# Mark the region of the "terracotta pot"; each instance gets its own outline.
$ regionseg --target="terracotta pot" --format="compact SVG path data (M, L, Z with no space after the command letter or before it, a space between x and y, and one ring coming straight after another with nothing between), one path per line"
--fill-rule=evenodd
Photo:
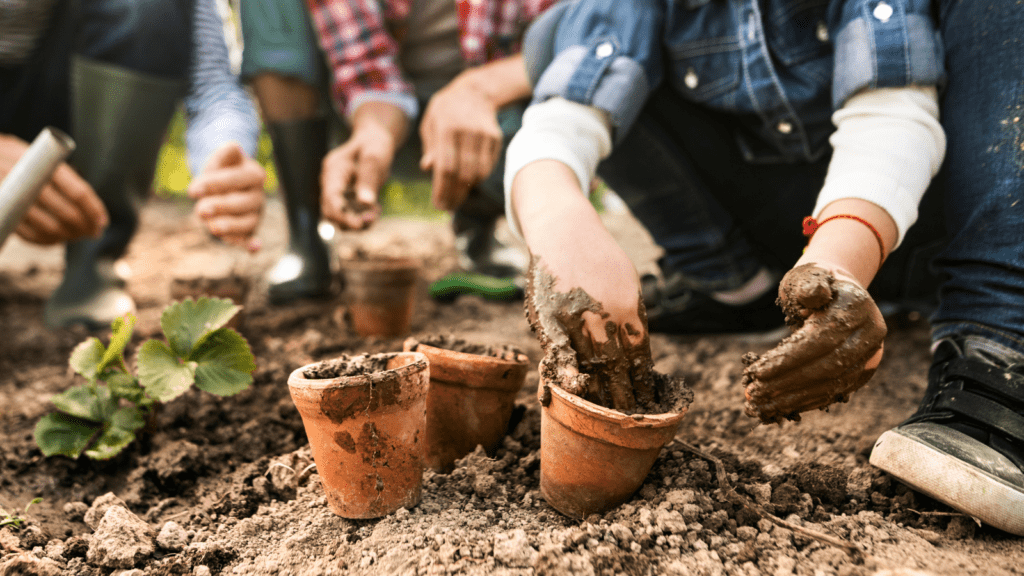
M516 394L522 386L529 367L529 358L521 353L511 359L454 351L421 343L413 338L405 340L404 350L424 353L430 364L430 386L427 398L426 439L424 450L426 467L442 472L450 470L456 460L474 451L481 444L489 454L493 455L506 433Z
M541 468L540 489L547 503L567 516L580 519L609 510L625 502L642 484L663 446L673 439L685 412L650 415L629 415L591 403L556 386L547 384L542 380L539 392L542 403L541 430Z
M307 371L323 363L311 364L293 371L288 380L291 396L300 413L330 508L336 514L345 518L362 519L385 516L400 508L413 508L421 499L422 447L429 368L426 357L419 353L389 353L369 356L386 362L386 368L373 373L325 378L309 377Z
M190 297L195 300L205 296L227 299L232 300L235 304L244 306L250 286L248 278L234 275L219 277L178 277L173 279L170 286L171 300L180 301ZM244 308L236 314L226 326L240 330L244 322Z
M355 259L342 261L342 266L353 329L361 336L379 336L392 337L406 334L409 330L415 299L419 265L411 259Z

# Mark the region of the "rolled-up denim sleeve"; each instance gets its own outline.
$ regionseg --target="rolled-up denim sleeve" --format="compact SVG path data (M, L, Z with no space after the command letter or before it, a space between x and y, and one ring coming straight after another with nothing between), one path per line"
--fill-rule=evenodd
M914 85L939 85L944 81L943 46L932 13L931 0L834 0L830 6L830 26L835 43L835 61L832 94L833 109L839 109L847 99L865 88L895 88Z
M539 57L551 60L537 81L534 90L534 102L541 102L553 97L561 97L571 101L596 107L608 113L617 139L623 136L635 120L651 91L661 82L663 77L661 48L664 14L663 2L651 0L624 2L617 0L586 0L572 3L565 8L557 25L547 24L554 36L552 44L537 40L535 45L548 47L546 54ZM523 51L530 68L531 51L528 45Z

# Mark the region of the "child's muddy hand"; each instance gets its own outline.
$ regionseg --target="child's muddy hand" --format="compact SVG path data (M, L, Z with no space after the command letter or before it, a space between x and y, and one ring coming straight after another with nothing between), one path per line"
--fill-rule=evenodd
M744 358L749 364L744 371L746 413L766 423L779 422L784 418L798 420L799 413L814 409L822 409L835 402L848 400L850 394L864 385L872 376L881 358L883 341L887 331L883 317L867 291L854 281L812 264L805 264L790 271L781 281L779 302L787 316L787 322L794 332L762 357Z
M634 411L638 401L647 401L653 397L650 346L638 291L636 298L638 306L633 312L635 318L620 324L582 288L576 287L565 293L555 290L556 280L535 258L527 274L526 312L531 327L537 335L545 352L541 373L547 380L557 382L564 389L601 405L628 412Z

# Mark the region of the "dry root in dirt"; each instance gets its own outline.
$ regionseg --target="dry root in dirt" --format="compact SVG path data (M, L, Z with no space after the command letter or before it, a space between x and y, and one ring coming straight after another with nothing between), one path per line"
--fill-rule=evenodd
M525 304L527 320L546 354L540 363L541 381L555 383L569 392L602 406L626 413L659 413L671 411L681 402L688 403L693 394L679 380L667 378L654 372L649 336L646 331L646 310L638 293L638 313L644 332L641 342L632 346L620 334L621 328L609 319L605 324L605 340L596 342L584 329L584 313L593 313L604 319L608 318L601 305L578 286L566 293L555 291L556 280L537 258L533 258L528 271Z
M832 273L813 264L805 264L790 271L782 280L779 301L786 315L786 321L793 332L774 348L762 356L748 352L743 358L746 367L743 373L746 400L745 411L748 416L759 418L764 423L777 423L785 419L800 421L800 413L816 409L825 409L834 402L848 402L851 393L862 387L874 374L877 362L872 365L870 361L880 350L887 331L882 315L866 290L854 282L835 277Z

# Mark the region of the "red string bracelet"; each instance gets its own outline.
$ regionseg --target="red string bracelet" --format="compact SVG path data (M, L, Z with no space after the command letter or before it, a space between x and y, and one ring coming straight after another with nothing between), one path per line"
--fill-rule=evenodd
M870 223L866 220L858 216L847 214L837 214L829 217L819 222L811 216L805 217L802 224L804 236L808 237L808 241L823 224L836 219L849 219L854 220L868 227L875 236L879 246L880 256L879 267L884 261L886 256L882 237L878 230Z

